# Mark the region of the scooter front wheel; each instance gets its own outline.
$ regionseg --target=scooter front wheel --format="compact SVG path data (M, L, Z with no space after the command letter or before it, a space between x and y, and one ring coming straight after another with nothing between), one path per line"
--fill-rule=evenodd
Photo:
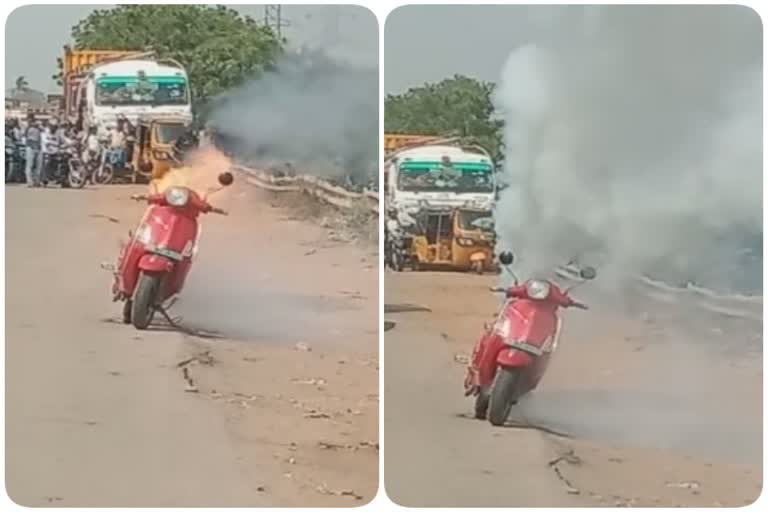
M132 302L131 313L131 321L135 328L141 330L145 330L151 322L155 312L154 308L160 284L161 276L158 274L151 274L142 272L139 278L137 288Z
M515 402L515 393L519 374L517 370L505 368L499 368L494 379L490 399L488 414L488 418L491 424L495 426L503 426L507 419Z

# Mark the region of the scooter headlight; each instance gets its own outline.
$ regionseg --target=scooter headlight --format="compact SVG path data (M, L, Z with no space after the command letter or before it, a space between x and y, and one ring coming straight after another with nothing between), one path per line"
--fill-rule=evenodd
M526 288L527 295L532 299L539 300L544 300L549 296L551 287L549 283L545 281L539 280L532 280L527 283Z
M186 205L189 199L189 190L185 188L177 187L170 187L165 193L165 198L168 204L176 207L180 207Z

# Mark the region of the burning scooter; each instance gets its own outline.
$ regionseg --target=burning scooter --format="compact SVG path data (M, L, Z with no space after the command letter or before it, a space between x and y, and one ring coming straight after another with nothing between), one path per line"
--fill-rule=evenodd
M210 205L207 201L207 197L231 184L234 179L231 172L223 172L218 178L220 186L211 189L203 197L187 186L171 186L161 193L132 196L134 200L145 200L149 205L134 235L129 232L129 240L122 248L116 266L104 265L115 273L112 289L113 301L124 301L123 321L143 330L149 326L156 312L160 312L171 325L175 325L167 313L173 299L180 293L191 267L193 257L197 250L200 232L198 218L201 213L214 213L226 215L225 211Z
M557 311L561 308L574 307L587 310L587 306L572 299L569 294L573 287L562 291L554 282L547 280L531 279L520 285L517 276L508 268L514 259L511 252L500 253L499 261L514 279L514 285L507 289L493 287L490 291L505 293L506 299L493 325L486 325L485 331L475 346L465 380L465 396L475 396L475 418L488 419L493 426L503 426L513 407L522 396L535 389L546 371L549 361L557 347L562 325ZM596 278L596 270L590 266L580 270L580 276L584 281Z

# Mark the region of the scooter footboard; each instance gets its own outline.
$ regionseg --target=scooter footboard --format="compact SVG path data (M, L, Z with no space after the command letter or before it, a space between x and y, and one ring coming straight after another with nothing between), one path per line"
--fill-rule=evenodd
M150 272L170 272L175 267L175 262L166 257L155 254L146 254L141 257L138 266L140 270Z

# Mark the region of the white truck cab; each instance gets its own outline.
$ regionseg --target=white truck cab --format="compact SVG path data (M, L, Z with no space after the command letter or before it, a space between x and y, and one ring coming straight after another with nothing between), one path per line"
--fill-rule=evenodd
M470 207L491 210L495 200L497 187L494 163L486 151L476 147L471 148L447 145L424 145L400 150L388 157L385 163L386 189L385 196L387 207L414 213L427 206L450 207Z
M181 66L173 62L161 61L150 59L138 59L136 60L122 60L95 66L81 83L78 90L78 109L86 125L94 125L104 128L115 127L118 117L124 117L135 124L140 117L155 116L167 116L180 117L192 122L191 97L187 73Z

